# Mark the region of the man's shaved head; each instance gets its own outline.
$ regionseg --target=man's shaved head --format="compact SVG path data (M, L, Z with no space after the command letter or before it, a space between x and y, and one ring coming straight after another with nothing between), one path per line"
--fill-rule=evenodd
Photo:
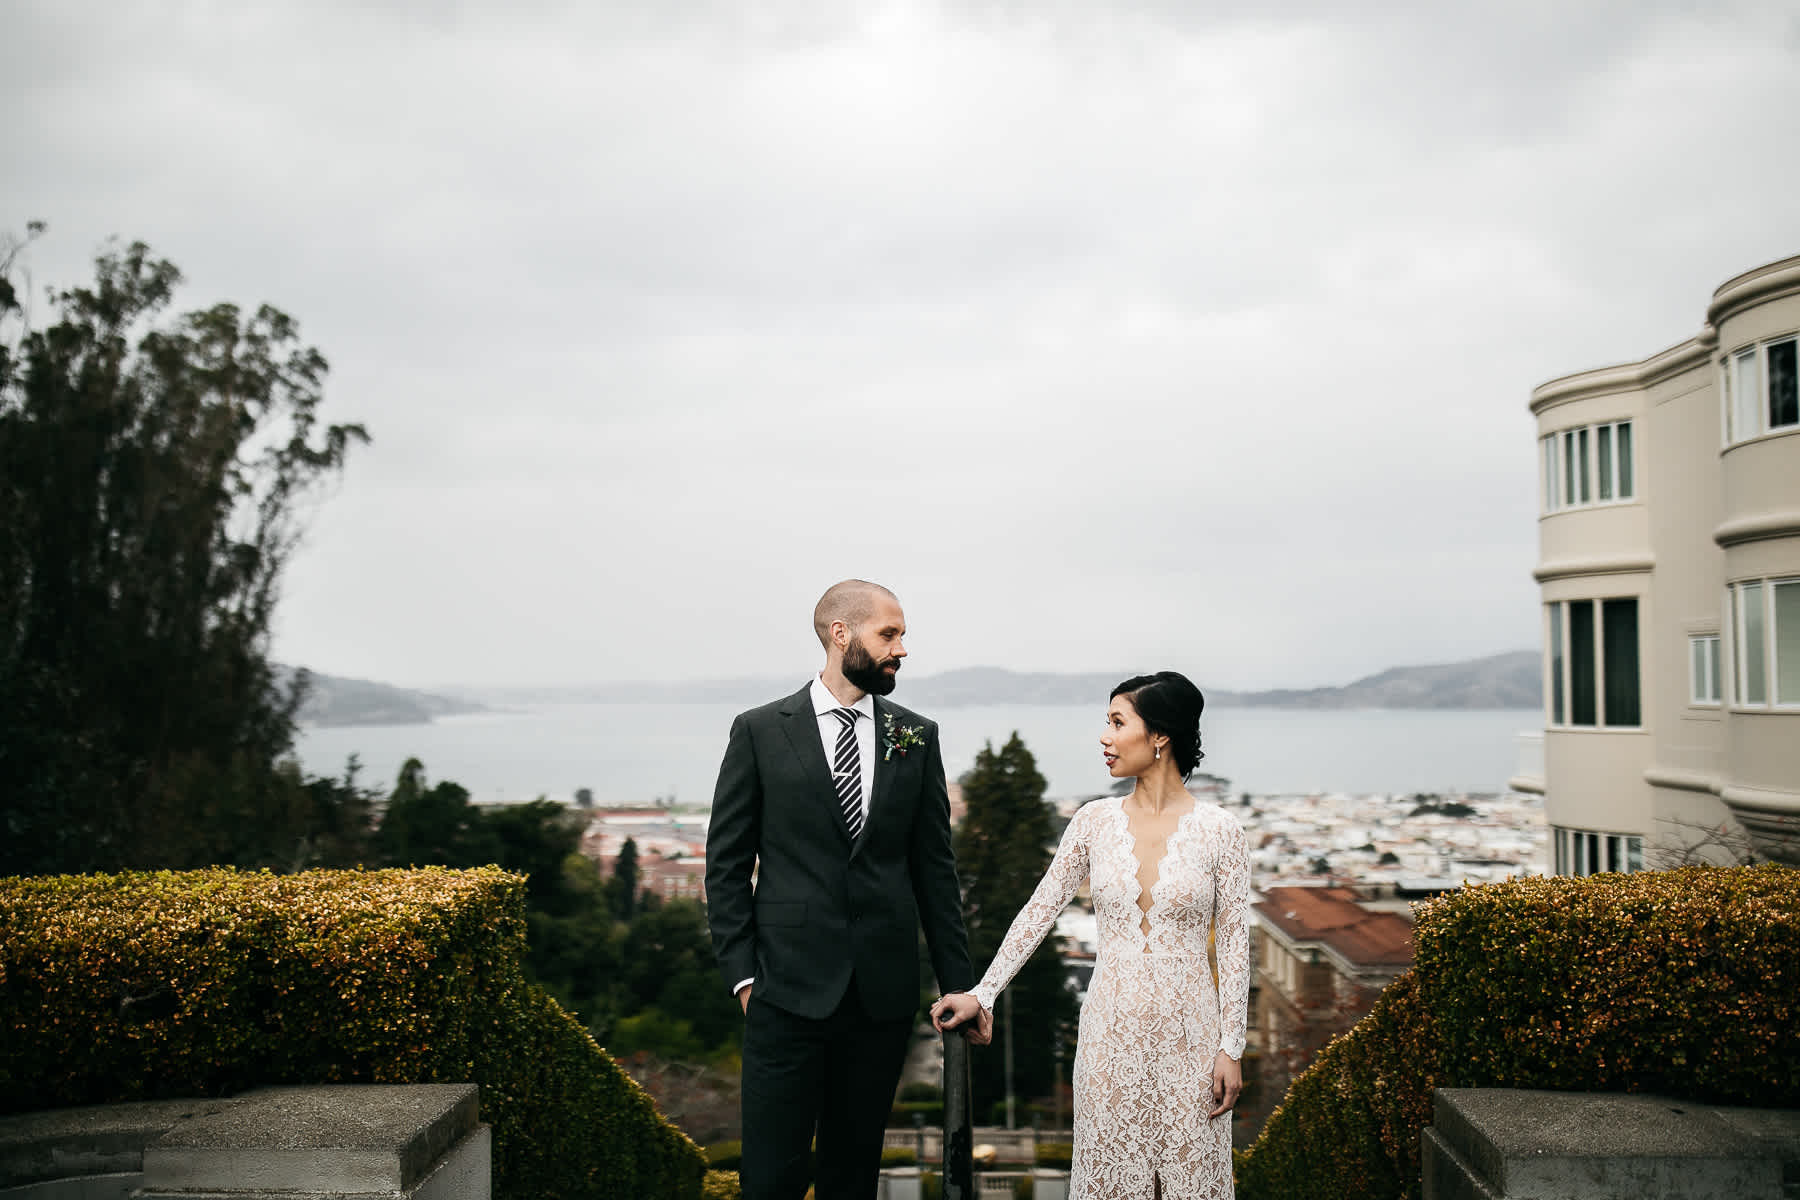
M830 628L835 621L842 621L853 632L872 615L876 603L881 599L890 600L897 604L898 600L890 590L878 584L858 579L850 579L835 584L826 591L816 605L813 621L816 634L824 647L829 651L831 647Z

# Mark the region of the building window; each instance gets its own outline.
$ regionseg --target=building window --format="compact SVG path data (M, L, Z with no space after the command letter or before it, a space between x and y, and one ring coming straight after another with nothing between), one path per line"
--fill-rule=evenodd
M1638 610L1636 597L1595 600L1563 601L1548 605L1549 723L1553 726L1594 726L1635 727L1641 724Z
M1553 826L1554 838L1555 874L1565 876L1585 876L1606 872L1635 872L1643 869L1642 838L1638 835L1599 832Z
M1635 462L1632 422L1620 421L1560 431L1541 438L1545 514L1572 508L1631 501L1635 496Z
M1690 704L1697 706L1714 706L1719 704L1721 695L1719 653L1720 638L1718 634L1690 635Z
M1549 606L1549 663L1550 685L1547 691L1551 701L1551 725L1561 725L1565 723L1565 687L1564 618L1566 605L1558 603Z
M1770 705L1800 707L1800 579L1775 579L1739 582L1730 586L1729 599L1732 634L1733 702L1742 707L1766 707Z
M1725 361L1722 381L1725 398L1727 444L1740 442L1771 432L1800 426L1800 339L1790 336L1734 351Z

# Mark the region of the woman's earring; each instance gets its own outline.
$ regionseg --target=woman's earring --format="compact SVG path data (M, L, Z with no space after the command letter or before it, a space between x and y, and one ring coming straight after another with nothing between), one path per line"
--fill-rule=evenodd
M1153 760L1160 760L1160 744L1154 748Z

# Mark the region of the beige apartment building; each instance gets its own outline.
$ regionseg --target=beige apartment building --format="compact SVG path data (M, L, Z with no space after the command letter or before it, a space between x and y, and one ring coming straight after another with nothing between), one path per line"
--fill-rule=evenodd
M1639 362L1591 370L1548 381L1532 392L1541 478L1540 554L1535 576L1542 586L1545 718L1541 772L1513 779L1514 789L1544 794L1555 872L1570 875L1661 866L1696 857L1724 862L1746 847L1789 863L1800 861L1800 309L1800 255L1741 274L1716 289L1698 335Z

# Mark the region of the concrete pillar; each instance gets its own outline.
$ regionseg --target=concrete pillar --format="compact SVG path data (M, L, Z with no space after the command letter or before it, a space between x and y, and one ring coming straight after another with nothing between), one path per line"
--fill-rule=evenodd
M25 1114L0 1119L0 1194L7 1200L192 1200L195 1195L229 1194L236 1200L309 1200L349 1194L377 1194L399 1200L488 1200L491 1194L491 1140L489 1127L478 1122L475 1084L399 1086L357 1085L265 1089L226 1099L109 1106Z
M1663 1200L1790 1200L1792 1183L1800 1183L1800 1111L1713 1106L1644 1094L1572 1093L1507 1089L1438 1089L1434 1096L1434 1124L1423 1132L1422 1177L1424 1200Z

